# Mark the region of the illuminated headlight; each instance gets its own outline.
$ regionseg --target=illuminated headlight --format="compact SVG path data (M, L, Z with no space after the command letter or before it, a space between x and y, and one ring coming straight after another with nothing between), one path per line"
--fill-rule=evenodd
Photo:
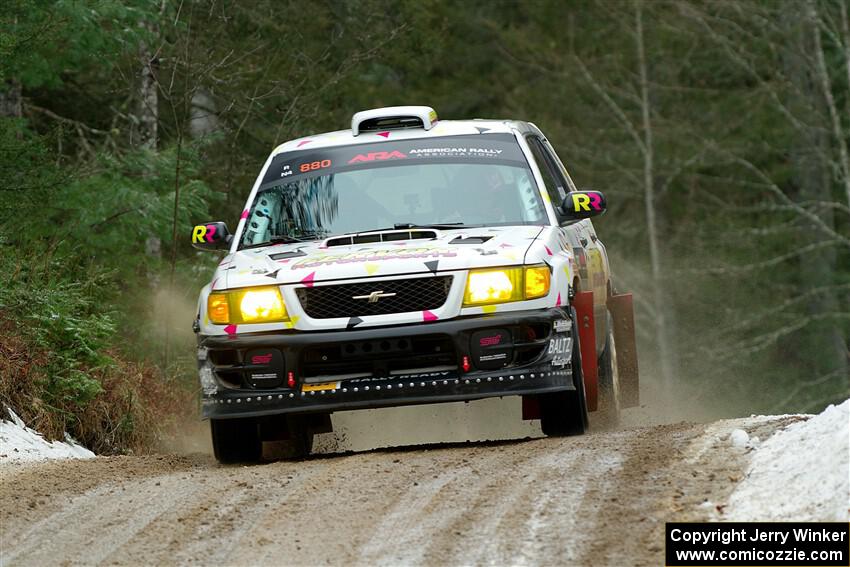
M548 266L532 266L534 267L475 270L469 271L464 298L464 306L472 306L517 301L542 297L548 294L550 285L550 272Z
M217 324L237 324L278 322L288 320L288 314L278 287L256 287L223 292L211 293L208 298L208 315L211 322Z

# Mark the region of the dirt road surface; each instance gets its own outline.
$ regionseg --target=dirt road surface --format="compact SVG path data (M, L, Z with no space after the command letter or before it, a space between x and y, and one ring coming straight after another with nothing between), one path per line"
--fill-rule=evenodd
M729 432L739 426L764 440L794 418L762 418L719 422L708 425L681 423L588 434L577 438L549 438L401 447L315 456L302 462L276 462L253 466L220 466L208 455L170 455L103 457L85 461L60 461L0 469L0 565L146 564L311 565L338 564L453 564L663 565L664 521L700 520L719 513L746 466L747 450L728 443Z

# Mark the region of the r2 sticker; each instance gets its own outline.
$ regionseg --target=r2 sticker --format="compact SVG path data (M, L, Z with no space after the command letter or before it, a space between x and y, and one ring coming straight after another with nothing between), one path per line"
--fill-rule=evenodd
M548 349L547 354L552 355L560 355L565 354L570 352L571 342L571 337L560 337L558 338L554 338L550 340Z

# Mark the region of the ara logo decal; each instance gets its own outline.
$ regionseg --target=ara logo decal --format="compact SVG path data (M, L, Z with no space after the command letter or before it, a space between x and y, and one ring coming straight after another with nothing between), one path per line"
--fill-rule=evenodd
M393 159L401 159L409 157L405 154L396 150L397 151L386 152L388 151L371 152L367 154L359 154L347 162L348 164L352 164Z
M215 225L209 224L211 225L196 225L193 230L192 235L192 243L214 242L217 229Z

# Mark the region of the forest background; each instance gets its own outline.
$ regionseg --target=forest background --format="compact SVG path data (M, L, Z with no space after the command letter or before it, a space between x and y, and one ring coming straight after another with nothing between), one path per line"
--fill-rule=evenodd
M818 411L850 392L850 1L844 0L650 1L646 0L556 1L317 0L313 1L129 0L5 0L0 20L0 403L16 409L31 426L56 437L66 430L100 453L147 450L181 421L198 419L192 321L198 292L218 260L189 247L188 233L193 222L235 220L269 150L287 139L346 127L357 110L403 104L432 105L442 118L507 117L533 121L547 133L579 187L605 191L611 209L595 225L611 255L617 287L635 292L644 401L692 417Z

